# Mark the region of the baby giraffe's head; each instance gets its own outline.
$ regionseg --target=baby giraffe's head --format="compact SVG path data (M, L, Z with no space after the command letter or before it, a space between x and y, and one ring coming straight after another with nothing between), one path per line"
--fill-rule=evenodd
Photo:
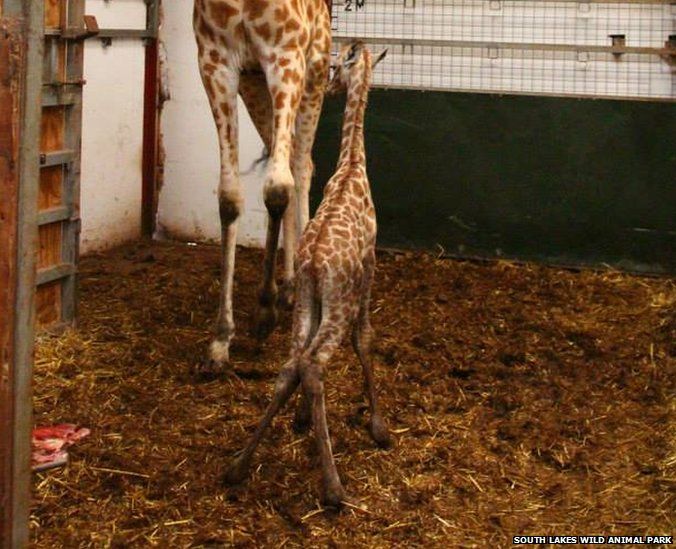
M327 94L335 94L346 90L350 85L354 77L362 77L365 63L370 63L372 69L386 56L387 48L374 57L362 41L356 41L341 47L336 63L332 65L333 71L327 90Z

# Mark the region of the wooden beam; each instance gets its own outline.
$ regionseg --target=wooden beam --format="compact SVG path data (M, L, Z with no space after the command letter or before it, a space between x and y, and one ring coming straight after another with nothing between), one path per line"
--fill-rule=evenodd
M0 24L0 196L0 315L0 548L27 547L30 500L30 441L32 404L31 399L35 280L35 257L37 238L37 203L39 172L39 133L44 3L3 0Z
M147 3L146 28L149 37L146 41L145 57L144 102L143 127L142 184L142 216L141 221L142 235L146 237L152 237L155 229L155 221L158 203L158 165L160 142L160 130L159 126L160 106L159 41L160 9L160 0L152 0Z
M20 103L21 77L24 67L25 42L20 22L15 18L0 19L0 193L3 197L0 201L0 278L0 514L0 547L5 548L10 546L13 518L13 507L12 503L14 488L12 481L13 421L13 384L12 379L15 356L14 349L15 319L14 310L17 286L17 268L16 263L18 216L18 193L19 175L17 170L19 153L18 143L20 120Z
M157 171L159 136L158 120L159 116L159 79L158 38L151 38L146 41L145 52L145 69L143 131L142 178L142 236L151 238L155 228L155 218L157 210Z

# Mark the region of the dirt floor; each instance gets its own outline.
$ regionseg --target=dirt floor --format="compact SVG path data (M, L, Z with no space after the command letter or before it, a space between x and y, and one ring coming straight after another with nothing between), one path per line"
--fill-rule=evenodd
M203 357L218 307L218 248L154 243L126 247L82 260L80 327L58 338L41 337L36 355L35 408L37 424L74 422L92 429L92 435L73 448L69 467L37 474L32 522L32 537L37 547L231 546L428 547L509 546L513 535L576 534L676 534L676 281L611 273L575 272L530 265L452 261L421 254L380 254L372 317L377 333L376 372L385 413L397 444L389 451L376 450L367 433L360 367L347 343L335 359L329 371L327 406L339 471L350 495L361 507L334 514L318 507L319 469L312 439L291 431L292 408L283 412L256 456L257 467L247 485L225 488L220 480L227 461L242 445L268 401L276 372L288 353L289 315L260 350L247 333L259 281L260 251L239 249L234 303L239 331L233 346L233 373L208 382L196 380L190 370Z

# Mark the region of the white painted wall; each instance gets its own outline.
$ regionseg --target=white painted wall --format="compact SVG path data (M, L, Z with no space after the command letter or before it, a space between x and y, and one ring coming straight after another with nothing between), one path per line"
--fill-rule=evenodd
M164 14L162 34L167 50L171 99L165 105L162 117L162 128L166 153L164 186L160 194L158 221L159 231L170 237L188 240L220 240L220 225L216 192L219 178L219 155L216 129L197 67L197 51L192 28L192 14L193 2L189 0L173 0L163 4ZM261 170L241 177L246 213L240 218L238 240L240 244L254 246L263 245L265 232L266 212L263 201ZM243 171L248 169L263 150L263 145L241 101L239 111L240 166Z
M111 46L104 48L99 40L93 39L86 42L84 76L87 82L84 88L81 183L81 214L82 220L81 249L82 253L108 248L139 237L141 232L142 151L144 68L144 46L140 40L114 40ZM86 0L86 14L96 15L100 28L145 28L145 5L143 0L117 0L111 3L100 0Z

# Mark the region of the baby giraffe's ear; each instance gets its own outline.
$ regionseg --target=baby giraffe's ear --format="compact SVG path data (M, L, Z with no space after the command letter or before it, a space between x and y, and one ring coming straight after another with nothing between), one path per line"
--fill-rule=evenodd
M372 65L372 67L375 67L378 63L384 59L388 51L387 47L386 49L381 52L376 58Z
M357 56L358 52L362 49L363 45L362 41L354 41L351 45L346 56L344 60L344 67L348 68L355 64L357 60Z

